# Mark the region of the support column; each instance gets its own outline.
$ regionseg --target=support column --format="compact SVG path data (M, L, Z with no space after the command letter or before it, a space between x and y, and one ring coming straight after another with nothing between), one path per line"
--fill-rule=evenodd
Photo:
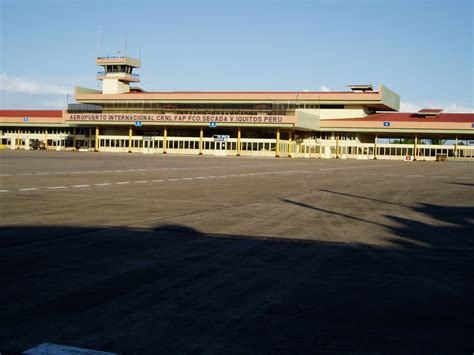
M17 131L17 145L16 143L17 149L20 149L21 142L20 135L20 129L18 126Z
M376 160L377 159L378 151L377 152L378 148L377 143L378 136L376 133L375 137L374 146L374 160Z
M203 155L203 127L200 127L200 131L199 148L199 155Z
M73 130L73 149L77 150L76 145L77 138L76 137L77 133L76 131L76 127L74 127Z
M96 126L95 133L95 147L94 149L97 153L99 150L99 126Z
M133 131L133 127L131 126L129 126L129 136L128 149L128 153L131 153L132 151L132 141Z
M417 140L418 142L417 134L415 134L414 143L414 160L417 160L417 142L418 144Z
M276 149L275 147L276 155L274 156L279 157L280 155L280 129L278 128L276 132Z
M45 127L45 150L49 149L48 148L48 129L49 128Z
M242 128L238 127L237 136L237 156L240 156L241 142L241 129Z
M303 153L303 140L305 139L306 133L300 132L300 136L301 134L299 141L300 142L299 145L299 153Z
M167 127L164 127L163 140L163 154L167 154Z
M455 138L454 153L454 157L457 157L458 153L457 155L458 143L458 135L456 135Z
M340 133L338 132L336 132L336 141L335 158L338 159L339 157L339 141Z
M289 134L288 143L288 157L292 158L292 133L290 130Z

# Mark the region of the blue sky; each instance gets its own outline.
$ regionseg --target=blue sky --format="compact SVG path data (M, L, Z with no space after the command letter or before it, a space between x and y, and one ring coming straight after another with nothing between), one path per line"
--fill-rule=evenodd
M148 91L247 91L342 90L349 84L384 84L401 95L403 110L409 111L424 107L443 107L448 111L474 112L474 46L473 42L474 12L472 0L395 1L389 0L255 1L104 1L0 0L1 21L0 108L7 109L31 108L46 109L64 108L67 94L75 85L97 88L95 58L97 50L97 34L100 25L100 55L114 55L123 50L127 32L127 53L134 57L141 53L142 67L138 72L142 79L140 86Z

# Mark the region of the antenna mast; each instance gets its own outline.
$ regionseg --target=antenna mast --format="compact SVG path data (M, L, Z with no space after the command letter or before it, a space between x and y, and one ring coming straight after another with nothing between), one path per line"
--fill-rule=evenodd
M125 45L124 52L124 56L127 57L127 39L128 35L127 37L128 33L127 28L125 30Z
M98 26L97 35L97 57L99 57L100 45L100 25Z

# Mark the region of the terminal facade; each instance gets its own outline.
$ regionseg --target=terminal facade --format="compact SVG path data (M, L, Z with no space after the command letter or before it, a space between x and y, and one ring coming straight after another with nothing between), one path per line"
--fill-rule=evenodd
M2 149L40 149L169 154L249 155L256 156L357 159L385 159L434 160L442 157L448 159L474 159L474 114L445 113L440 109L425 109L415 113L399 113L400 96L382 85L376 90L370 85L350 85L345 92L147 92L134 85L141 80L134 70L140 67L140 60L128 57L98 57L96 63L104 69L97 73L97 79L102 81L102 90L75 87L75 98L78 103L68 105L67 109L54 111L44 110L0 110L0 136Z

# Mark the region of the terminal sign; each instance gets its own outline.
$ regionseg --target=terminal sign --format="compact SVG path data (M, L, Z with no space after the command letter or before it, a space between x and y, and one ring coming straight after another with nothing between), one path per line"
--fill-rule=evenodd
M384 127L390 127L390 122L385 122L383 123Z
M288 124L295 124L296 120L295 116L279 115L210 115L206 114L202 115L192 114L96 114L82 113L80 114L68 114L65 120L72 121L97 121L120 122L135 122L135 126L140 126L142 122L168 122L203 123L209 124L210 127L216 127L217 123L228 124Z
M29 120L29 118L28 117L24 117L23 120L23 122L28 122Z

